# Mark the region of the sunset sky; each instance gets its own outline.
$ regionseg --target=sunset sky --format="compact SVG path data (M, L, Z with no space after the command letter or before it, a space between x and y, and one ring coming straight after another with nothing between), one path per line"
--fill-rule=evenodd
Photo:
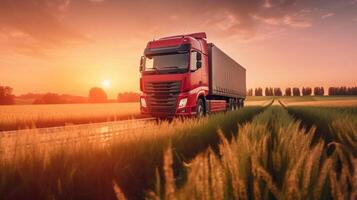
M129 1L107 0L0 0L0 85L12 86L16 95L31 92L53 92L80 95L87 95L90 87L101 86L103 82L110 82L107 92L114 98L118 92L131 91L139 91L139 60L148 41L163 36L205 31L208 36L208 41L213 42L247 69L247 88L262 86L298 87L303 86L357 86L357 0L230 0L226 1L208 0L183 0L179 1L159 0L133 0Z

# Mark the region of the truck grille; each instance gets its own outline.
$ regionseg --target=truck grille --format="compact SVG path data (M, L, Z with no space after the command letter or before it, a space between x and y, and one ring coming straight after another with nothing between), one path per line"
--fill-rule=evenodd
M147 82L144 89L147 94L147 100L148 108L150 112L153 116L164 117L169 117L174 115L175 113L178 96L178 95L180 91L181 83L180 81L176 81L174 82Z

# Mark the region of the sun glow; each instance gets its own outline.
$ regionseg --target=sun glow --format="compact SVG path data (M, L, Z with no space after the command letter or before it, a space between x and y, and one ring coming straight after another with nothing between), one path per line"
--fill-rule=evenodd
M111 84L110 80L106 80L108 79L104 80L103 79L102 84L103 88L107 89L110 88Z

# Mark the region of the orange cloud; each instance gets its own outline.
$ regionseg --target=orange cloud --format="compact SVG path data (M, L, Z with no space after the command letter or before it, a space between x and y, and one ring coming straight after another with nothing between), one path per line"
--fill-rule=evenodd
M323 19L329 18L335 16L335 13L328 13L323 15L322 14L321 19Z
M70 0L56 0L52 1L48 0L28 0L24 1L14 0L2 0L0 3L0 25L2 28L0 31L3 35L8 35L8 40L13 42L17 52L41 55L41 51L62 45L68 45L74 43L85 41L87 38L78 32L72 29L61 22L60 18L70 3Z

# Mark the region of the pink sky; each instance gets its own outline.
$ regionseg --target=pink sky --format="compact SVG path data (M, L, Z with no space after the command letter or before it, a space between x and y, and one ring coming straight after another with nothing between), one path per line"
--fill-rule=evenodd
M0 85L10 85L16 94L31 92L53 92L83 95L87 95L90 87L101 86L102 80L109 80L111 85L107 92L114 98L118 92L129 91L139 91L139 78L138 63L147 41L164 36L203 31L207 32L208 40L216 44L247 69L247 84L249 88L258 86L287 87L357 85L357 0L351 0L230 0L226 1L204 0L193 1L189 0L178 1L156 0L151 1L139 0L126 1L112 0L1 0L0 4Z

